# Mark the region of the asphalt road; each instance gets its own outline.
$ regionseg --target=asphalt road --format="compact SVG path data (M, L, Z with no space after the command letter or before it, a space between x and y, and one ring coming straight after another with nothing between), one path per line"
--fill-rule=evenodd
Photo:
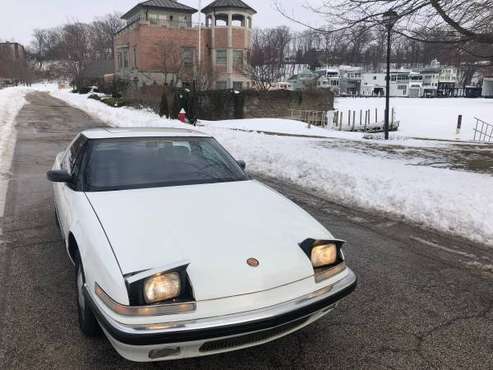
M345 253L349 264L357 274L360 282L356 291L342 302L334 312L302 331L260 347L211 357L155 364L134 364L119 357L105 338L87 339L80 334L77 324L73 267L68 260L55 225L51 186L45 179L45 171L49 169L55 156L80 129L103 124L45 94L37 93L28 96L29 104L24 107L17 118L18 135L7 196L5 215L1 221L2 231L0 249L0 369L31 368L169 368L179 369L202 368L212 369L229 368L337 368L364 369L387 368L450 368L493 369L493 250L455 238L438 234L389 218L339 206L317 197L310 190L272 179L263 179L309 211L338 237L348 241Z

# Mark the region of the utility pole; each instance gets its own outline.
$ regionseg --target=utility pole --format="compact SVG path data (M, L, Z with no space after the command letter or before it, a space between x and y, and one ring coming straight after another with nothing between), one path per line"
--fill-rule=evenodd
M395 24L399 20L399 16L394 10L389 10L383 14L383 22L387 30L387 49L386 72L386 99L385 120L384 124L385 140L389 140L389 135L390 97L390 84L391 46L391 36L392 30Z

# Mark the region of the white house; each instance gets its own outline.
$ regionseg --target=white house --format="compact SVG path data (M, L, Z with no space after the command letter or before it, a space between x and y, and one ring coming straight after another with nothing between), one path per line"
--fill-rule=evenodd
M281 81L273 84L272 85L270 88L270 90L283 90L292 91L294 90L292 84L289 82L285 81Z
M427 67L420 72L422 76L422 85L423 89L422 96L429 97L437 96L438 92L438 86L440 77L440 73L442 69L439 61L435 59L431 62L430 66Z
M348 66L343 65L339 67L340 80L339 85L340 95L356 95L360 94L361 85L362 79L362 67Z
M423 76L419 73L415 72L411 72L409 76L409 82L408 97L412 98L416 98L424 96L423 95Z
M423 96L430 97L437 96L439 79L441 68L439 67L430 67L420 71L423 78L422 82L423 92Z
M451 67L449 66L442 69L441 70L439 76L439 83L444 83L457 85L459 82L460 78L458 69L455 67Z
M327 88L333 90L338 95L340 91L340 77L339 70L334 68L325 68L317 70L317 73L319 73L320 77L317 82L317 88Z
M361 80L361 87L360 94L366 96L384 96L386 89L386 82L385 73L363 73Z
M486 77L483 79L482 90L482 96L485 97L489 98L493 98L493 77Z
M386 93L386 73L363 73L361 81L361 95L368 96L384 96ZM391 71L390 78L390 96L395 97L407 97L409 93L411 71L405 70L397 70Z

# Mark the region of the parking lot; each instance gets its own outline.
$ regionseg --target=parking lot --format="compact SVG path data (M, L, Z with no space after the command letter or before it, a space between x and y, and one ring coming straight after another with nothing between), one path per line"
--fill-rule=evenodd
M87 339L78 330L73 268L67 257L55 224L51 186L44 177L55 156L79 130L103 124L45 93L33 93L17 118L17 140L11 173L2 175L10 177L5 212L1 222L0 267L0 369L29 368L128 368L171 367L175 369L208 368L349 368L353 369L386 368L491 368L493 361L493 249L429 231L402 221L343 207L320 198L303 188L258 174L253 175L266 182L307 210L339 238L347 240L345 252L348 263L359 277L359 285L355 292L343 301L333 313L297 333L260 347L216 356L167 363L135 364L120 358L105 338Z

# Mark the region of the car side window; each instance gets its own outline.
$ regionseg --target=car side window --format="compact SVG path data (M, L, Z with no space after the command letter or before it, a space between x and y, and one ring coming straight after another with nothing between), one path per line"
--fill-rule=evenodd
M69 150L67 150L62 160L61 165L61 169L70 173L71 173L70 167L71 155L71 151Z
M84 136L80 135L72 144L67 151L62 161L61 165L62 169L67 171L71 174L74 174L74 170L76 166L78 160L80 156L81 150L86 142L88 140Z

